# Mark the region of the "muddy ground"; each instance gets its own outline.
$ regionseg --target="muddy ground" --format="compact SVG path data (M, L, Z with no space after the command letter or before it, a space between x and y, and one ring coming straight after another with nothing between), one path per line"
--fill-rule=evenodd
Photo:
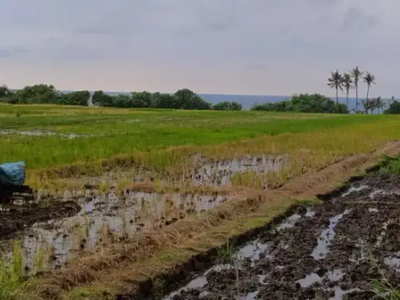
M374 288L375 284L384 278L395 288L400 289L400 177L389 175L370 176L354 183L348 189L321 204L310 206L302 206L296 209L295 213L280 225L271 230L263 232L259 237L234 252L227 248L218 254L219 263L204 273L195 275L190 282L168 295L164 299L182 300L199 299L207 300L218 299L238 299L242 300L265 299L371 299L377 296Z
M71 201L67 201L63 202L57 202L46 205L32 205L24 209L12 210L4 209L0 210L0 239L12 237L11 235L32 225L38 222L44 222L53 219L63 218L72 216L78 213L81 209L78 203Z
M117 242L135 241L136 236L140 233L147 233L168 226L189 215L194 215L213 208L228 200L227 195L209 194L169 193L163 194L152 192L135 192L127 190L122 193L117 193L113 190L108 193L96 194L89 190L84 195L76 196L70 195L60 202L54 201L49 205L39 207L34 205L22 211L14 211L0 210L0 249L3 258L10 260L12 256L14 238L20 241L25 275L33 275L40 271L63 267L72 260L85 254L93 252ZM37 266L38 257L43 257L41 265Z

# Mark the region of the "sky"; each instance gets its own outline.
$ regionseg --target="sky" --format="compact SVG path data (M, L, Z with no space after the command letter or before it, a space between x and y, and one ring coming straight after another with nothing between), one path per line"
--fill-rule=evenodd
M0 83L15 88L37 83L54 84L59 90L64 90L149 91L173 92L181 88L189 88L199 93L289 95L296 93L323 93L329 95L336 94L326 84L331 71L345 72L356 66L373 73L377 83L371 87L371 96L400 96L400 61L399 57L400 1L394 0L145 0L1 0L0 5ZM366 93L366 85L360 84L360 94Z

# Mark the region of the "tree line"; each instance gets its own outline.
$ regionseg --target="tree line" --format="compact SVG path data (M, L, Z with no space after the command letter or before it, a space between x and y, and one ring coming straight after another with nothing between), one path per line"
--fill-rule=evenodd
M124 94L110 95L100 90L96 91L92 94L87 90L64 93L57 90L53 85L39 84L27 86L18 90L10 90L6 85L0 86L0 102L14 104L43 104L76 105L85 106L92 105L106 107L135 108L158 108L169 109L224 110L242 110L242 105L236 102L222 102L212 105L208 102L192 91L188 89L182 89L177 91L173 94L165 93L151 93L146 91L140 92L133 92L130 94Z
M319 94L302 94L298 95L295 95L290 99L271 103L257 104L252 107L251 110L275 111L278 112L293 112L316 113L340 113L338 114L348 113L346 105L338 103L334 101L330 98L326 96Z
M359 114L362 113L368 114L370 112L374 113L376 109L379 114L382 111L387 114L400 114L400 102L396 101L393 96L386 103L381 97L371 98L369 96L370 90L376 79L372 73L360 70L358 65L348 72L342 74L337 70L331 74L328 80L328 86L336 90L336 103L328 97L320 94L304 94L293 96L292 99L271 103L257 104L250 109L255 110L259 110L287 112L299 112L322 113L349 113L349 95L351 89L355 89L356 105L354 112ZM359 87L362 80L366 85L366 97L359 102ZM346 104L339 104L339 90L346 92ZM363 110L358 110L362 104ZM382 110L387 107L385 111Z

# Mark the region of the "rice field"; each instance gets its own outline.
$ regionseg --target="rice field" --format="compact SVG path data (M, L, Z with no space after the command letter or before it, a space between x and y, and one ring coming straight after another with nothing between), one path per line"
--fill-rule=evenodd
M0 273L0 286L5 285L10 291L5 299L18 299L21 293L35 299L102 299L112 299L126 292L120 283L129 280L144 280L189 258L193 255L219 245L235 234L241 234L265 224L300 199L312 199L319 189L331 188L346 176L350 176L366 164L374 163L384 154L396 154L397 146L395 142L400 136L400 117L384 115L349 115L278 113L251 111L238 112L129 109L43 105L2 105L0 107L0 163L25 160L27 167L27 183L35 189L37 202L30 212L11 212L4 208L0 211L2 215L0 241L4 266L11 265L13 271L5 266ZM395 147L388 152L379 150L388 145ZM134 264L140 264L141 272L132 270ZM4 277L7 272L18 275ZM38 273L45 275L36 279ZM146 268L151 265L151 274Z

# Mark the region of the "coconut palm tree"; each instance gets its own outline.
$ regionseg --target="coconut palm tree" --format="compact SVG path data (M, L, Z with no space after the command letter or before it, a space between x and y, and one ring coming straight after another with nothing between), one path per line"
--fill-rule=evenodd
M381 109L384 109L386 105L386 104L382 99L380 96L376 98L376 106L378 110L378 114L380 113Z
M352 84L353 83L351 74L347 73L346 72L343 76L343 85L346 91L346 100L347 110L348 108L348 102L349 90L353 87Z
M331 76L332 77L328 78L328 86L329 86L336 89L336 103L338 103L338 89L343 90L343 78L341 74L340 74L337 69L336 72L331 72Z
M372 83L375 84L375 76L372 74L368 72L366 72L366 73L363 79L364 79L364 82L367 83L367 88L366 101L364 102L368 103L369 99L369 95L370 87ZM368 108L366 108L366 114L368 114Z
M358 111L358 107L359 103L358 98L358 83L361 77L363 76L364 72L359 70L358 66L357 66L353 68L350 73L354 79L354 85L356 92L356 111Z

